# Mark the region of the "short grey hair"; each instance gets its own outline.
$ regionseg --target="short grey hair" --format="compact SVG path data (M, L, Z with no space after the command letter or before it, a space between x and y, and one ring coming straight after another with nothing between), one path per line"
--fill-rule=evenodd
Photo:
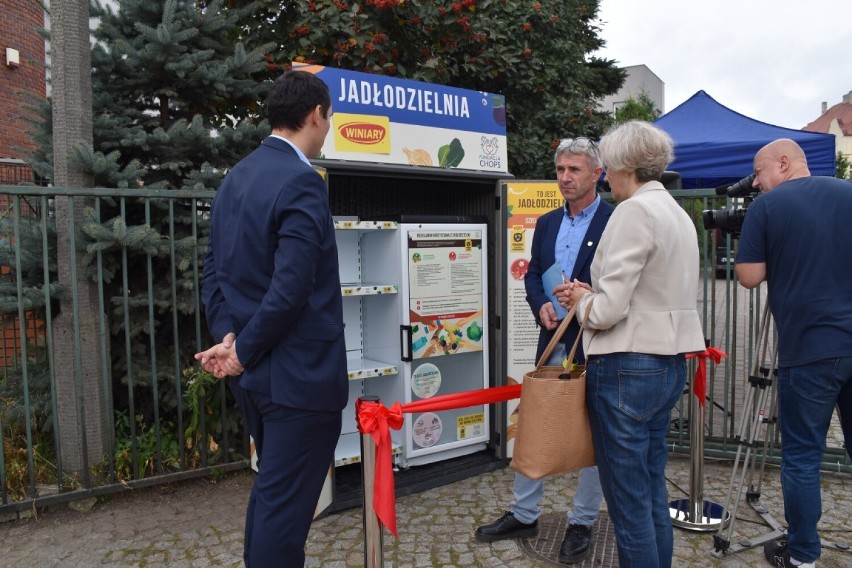
M593 140L585 137L578 137L576 138L567 138L560 140L554 155L554 165L562 153L563 154L582 155L586 156L588 162L592 169L602 168L603 164L598 146Z
M649 181L661 179L667 165L674 160L674 144L670 136L660 128L644 121L630 120L616 127L603 136L599 148L605 168L617 171L635 172L638 181L643 183Z

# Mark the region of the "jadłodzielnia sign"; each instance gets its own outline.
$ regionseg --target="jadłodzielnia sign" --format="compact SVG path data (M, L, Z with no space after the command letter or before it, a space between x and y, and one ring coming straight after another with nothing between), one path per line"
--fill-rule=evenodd
M504 97L500 95L327 67L294 63L293 69L313 72L327 84L331 95L333 112L332 125L322 151L322 157L332 159L507 172L507 159Z

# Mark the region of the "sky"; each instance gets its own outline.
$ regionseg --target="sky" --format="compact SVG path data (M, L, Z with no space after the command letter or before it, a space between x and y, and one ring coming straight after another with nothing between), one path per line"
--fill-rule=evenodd
M701 90L731 109L754 119L783 127L799 129L820 116L823 100L829 107L841 102L844 95L852 91L852 0L705 0L601 0L598 16L599 35L607 44L596 56L616 60L618 67L644 64L664 82L664 112L668 112Z

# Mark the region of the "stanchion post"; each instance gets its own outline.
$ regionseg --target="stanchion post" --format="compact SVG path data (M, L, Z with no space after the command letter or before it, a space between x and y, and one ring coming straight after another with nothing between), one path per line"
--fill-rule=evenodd
M689 499L680 499L670 502L670 514L674 526L688 530L697 531L713 531L718 529L722 524L727 522L730 516L721 505L711 501L704 500L703 493L704 415L705 406L691 388L688 407L688 419L690 439Z
M383 535L382 526L377 516L373 505L374 501L375 487L376 446L370 434L361 434L361 453L363 500L364 564L365 568L382 568L384 564L383 559ZM360 398L361 404L381 404L378 396L365 396Z

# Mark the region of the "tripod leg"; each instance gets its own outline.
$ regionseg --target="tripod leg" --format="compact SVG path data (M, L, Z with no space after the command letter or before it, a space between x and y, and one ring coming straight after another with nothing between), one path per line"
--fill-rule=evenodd
M720 526L718 533L714 538L715 552L725 554L729 546L735 523L736 516L739 508L740 498L745 481L745 476L750 467L753 448L753 435L759 422L759 417L753 415L750 423L748 414L744 413L742 417L740 427L735 439L738 445L727 495L723 505L723 510L730 514L730 519L727 525ZM752 383L747 391L743 407L750 408L753 404L756 388Z
M729 492L724 505L724 510L730 514L730 520L727 526L720 527L719 533L714 538L714 552L722 554L728 553L743 491L746 484L746 475L752 476L754 469L755 447L755 438L762 422L762 415L758 412L751 417L751 422L748 421L748 415L744 414L741 429L741 434L737 438L739 444L729 487ZM766 389L752 384L746 395L746 405L751 405L757 390L759 390L757 406L764 406L767 395ZM740 457L743 461L740 466ZM733 508L730 507L733 501Z
M710 553L717 557L744 549L754 545L750 543L745 547L743 543L732 545L731 540L747 474L749 478L750 493L753 486L755 448L755 440L760 429L765 423L767 400L772 400L774 405L774 397L770 397L772 379L761 375L765 370L766 357L770 355L774 367L775 348L769 349L769 340L771 329L771 315L766 301L763 310L754 361L748 379L748 387L743 405L743 415L739 432L735 438L739 445L733 467L728 494L723 509L731 515L727 526L723 525L714 537L714 550ZM748 410L753 410L749 421Z

